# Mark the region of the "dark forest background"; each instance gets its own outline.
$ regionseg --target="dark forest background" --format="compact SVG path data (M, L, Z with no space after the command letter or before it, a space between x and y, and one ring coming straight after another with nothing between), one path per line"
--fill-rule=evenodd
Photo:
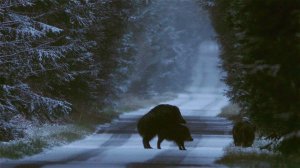
M224 80L229 87L227 95L233 103L237 104L242 108L241 115L249 117L263 135L270 135L274 137L282 137L289 138L290 145L282 143L287 146L278 147L284 152L289 153L300 152L299 147L300 138L299 134L300 126L300 26L300 1L296 0L290 0L286 1L278 0L266 0L262 1L258 0L216 0L214 5L211 9L211 14L221 47L222 68L228 73Z

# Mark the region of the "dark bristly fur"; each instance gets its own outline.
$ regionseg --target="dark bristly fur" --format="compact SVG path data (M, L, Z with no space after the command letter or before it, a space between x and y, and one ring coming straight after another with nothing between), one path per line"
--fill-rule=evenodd
M147 149L151 148L149 141L154 138L158 133L158 131L165 127L169 125L174 125L182 123L186 123L186 122L183 118L178 107L172 105L164 104L160 104L152 109L146 114L142 117L140 119L137 124L138 131L141 136L142 135L144 148Z
M189 129L184 125L180 124L175 124L177 125L170 125L163 128L158 132L158 136L157 147L158 149L162 149L160 145L164 139L168 140L173 141L178 145L180 151L181 150L186 150L185 148L184 141L193 141L193 139L191 136Z
M232 132L235 146L249 147L252 146L255 136L255 128L250 122L246 121L239 121L237 122L236 122L233 128Z

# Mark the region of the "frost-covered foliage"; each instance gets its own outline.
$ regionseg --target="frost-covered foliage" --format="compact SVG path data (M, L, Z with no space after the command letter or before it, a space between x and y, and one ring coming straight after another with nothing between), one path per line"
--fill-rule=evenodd
M2 136L0 140L8 140L16 137L12 131L23 130L14 126L15 116L20 116L26 120L33 120L40 123L61 121L70 116L74 119L93 118L106 120L103 111L106 107L113 108L119 95L127 90L129 84L128 79L133 62L133 56L130 52L131 45L125 40L131 37L124 34L128 19L134 12L133 4L138 4L142 1L131 1L123 0L119 1L107 0L42 0L5 0L0 2L0 116L0 131Z
M100 71L98 75L99 80L97 82L94 86L96 87L97 91L95 96L99 99L104 100L100 102L96 102L98 105L107 106L107 105L114 106L116 105L116 101L122 93L126 92L128 85L128 77L130 73L130 67L134 66L133 56L129 51L133 49L127 41L129 37L123 36L124 33L127 28L127 23L128 19L132 14L134 10L133 5L137 2L133 1L123 0L119 1L104 1L101 3L96 4L95 9L96 9L95 13L97 16L95 23L91 28L91 30L89 33L90 38L97 42L97 46L92 50L95 56L95 60L99 63L99 69Z
M28 85L27 82L31 77L38 77L45 72L49 71L66 69L66 65L60 62L64 55L68 49L61 46L57 46L51 45L56 41L56 37L62 36L63 30L57 27L41 22L30 15L23 14L26 8L32 8L34 5L34 1L25 0L23 1L7 1L5 0L0 2L0 76L0 120L1 134L7 135L12 134L11 132L14 126L9 123L18 113L23 115L28 119L35 117L41 119L51 120L68 114L71 110L70 104L61 99L51 98L40 93L33 91L35 89ZM5 136L0 138L8 140Z
M216 0L215 5L212 9L212 15L215 27L219 35L219 39L222 46L223 67L226 71L228 75L224 81L230 86L227 94L233 102L238 103L245 115L249 116L261 131L266 134L275 132L279 135L283 135L300 130L300 68L299 64L300 60L299 35L299 21L300 13L299 11L300 1L294 0L285 1L277 0L271 0L261 1L257 0L251 1L231 0L233 1L221 0Z
M1 54L0 52L1 78L1 83L5 81L14 82L26 79L30 76L38 74L48 70L49 69L54 69L64 67L57 62L63 55L64 49L58 47L54 47L50 46L52 39L47 37L48 34L55 34L59 35L63 30L53 26L45 24L35 20L28 16L19 14L15 11L12 10L13 6L5 3L7 1L3 1L1 5L0 18L1 21L0 26L0 46ZM23 0L22 3L24 5L26 4Z
M12 123L15 116L20 115L29 120L36 120L42 122L60 120L68 116L77 104L75 97L90 98L93 87L93 83L97 80L96 76L99 72L98 65L94 61L93 54L90 49L97 44L88 38L87 35L89 28L94 22L96 17L93 12L96 10L93 7L95 2L77 0L73 1L48 0L44 1L28 0L5 0L0 2L0 117L0 128L1 135L0 140L8 140L14 138L12 131L17 129Z
M26 118L30 118L35 116L39 118L45 118L49 120L53 118L60 117L60 115L67 115L71 111L70 104L66 102L53 99L39 95L31 91L28 85L24 84L11 86L7 85L2 85L2 96L8 101L3 101L3 104L1 106L1 111L5 111L5 115L0 118L5 119L10 115L6 114L12 113L16 113L16 114L20 112L25 114Z

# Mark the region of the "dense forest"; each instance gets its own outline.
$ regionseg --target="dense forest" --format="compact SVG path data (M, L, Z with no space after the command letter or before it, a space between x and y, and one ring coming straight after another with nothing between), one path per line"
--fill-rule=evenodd
M269 135L290 138L291 145L290 147L285 143L281 143L286 147L278 147L285 152L299 152L299 145L300 140L299 136L300 124L300 39L299 32L300 22L300 1L296 0L290 0L286 1L278 0L266 0L262 1L258 0L249 1L235 0L216 0L214 5L211 9L211 14L215 28L218 33L218 38L222 48L222 68L228 73L224 80L229 87L227 94L231 101L239 105L242 109L242 116L247 116L254 122L258 130L264 135Z
M24 121L29 121L34 124L55 123L86 120L104 121L107 115L114 115L114 110L119 107L121 98L140 97L150 98L158 94L174 90L178 91L183 90L190 80L191 66L195 61L195 51L200 39L210 38L205 36L197 37L200 32L212 29L199 21L192 25L184 23L185 18L179 14L171 12L159 6L158 1L142 0L48 0L2 0L0 6L0 141L6 141L22 137L22 132L29 124ZM178 25L174 20L182 20L182 24ZM192 18L195 11L189 11ZM201 30L194 28L203 25ZM168 0L163 3L172 3Z

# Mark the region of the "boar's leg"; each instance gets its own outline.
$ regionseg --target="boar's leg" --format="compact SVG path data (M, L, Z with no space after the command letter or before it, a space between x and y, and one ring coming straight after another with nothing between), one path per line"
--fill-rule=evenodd
M161 144L164 139L165 138L163 138L159 136L158 135L157 148L157 149L161 149Z
M152 149L152 148L149 142L151 140L147 137L143 137L143 145L145 149Z

